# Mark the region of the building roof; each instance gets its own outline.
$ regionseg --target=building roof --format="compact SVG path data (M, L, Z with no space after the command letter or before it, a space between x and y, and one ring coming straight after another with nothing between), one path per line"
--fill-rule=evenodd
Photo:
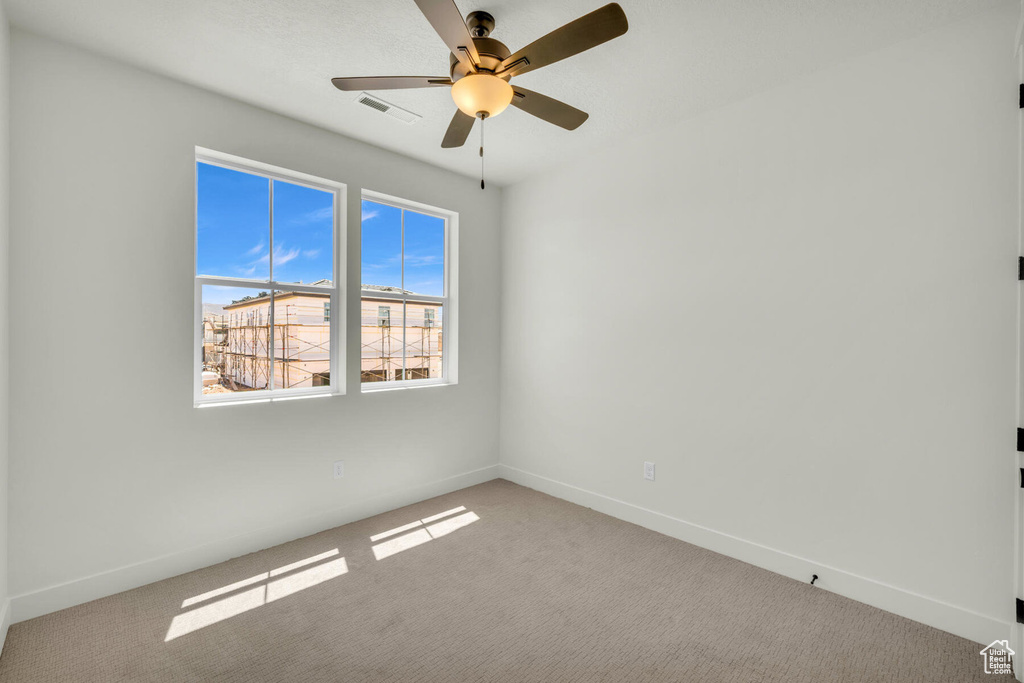
M270 300L270 292L261 292L259 296L232 302L223 306L223 310L229 310L261 304ZM276 296L277 300L301 296L305 296L325 299L330 297L330 292L318 293L307 292L277 291Z
M408 295L414 295L414 292L397 287L376 285L362 284L360 288L364 291L375 291L397 293Z
M222 306L222 310L229 310L261 304L270 300L270 292L266 291L257 296L232 302ZM397 287L367 284L361 284L361 292L380 292L397 293L414 297L418 295L414 292ZM326 291L322 293L318 292L305 292L283 291L277 290L276 295L277 299L305 296L319 298L329 298L330 293ZM332 281L324 279L309 284L330 286Z

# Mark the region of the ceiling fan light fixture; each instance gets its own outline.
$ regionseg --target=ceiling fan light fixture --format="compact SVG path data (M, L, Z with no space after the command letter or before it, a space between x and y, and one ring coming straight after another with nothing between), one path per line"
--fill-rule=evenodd
M454 102L461 111L469 116L476 117L482 114L489 118L498 115L508 107L514 96L513 90L508 82L492 74L484 73L473 73L465 76L456 81L451 88L451 92Z

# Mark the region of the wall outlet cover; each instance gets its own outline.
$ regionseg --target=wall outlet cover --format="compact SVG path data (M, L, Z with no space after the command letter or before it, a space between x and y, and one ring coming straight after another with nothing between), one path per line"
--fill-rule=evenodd
M655 464L651 462L644 461L644 479L651 481L655 481Z
M343 478L344 474L344 465L343 461L335 461L333 469L333 474L335 479Z

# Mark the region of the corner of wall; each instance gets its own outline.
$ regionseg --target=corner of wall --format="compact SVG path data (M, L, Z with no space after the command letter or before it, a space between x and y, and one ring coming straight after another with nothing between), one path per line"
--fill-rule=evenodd
M11 614L8 593L8 529L9 395L9 262L9 157L10 29L4 6L0 1L0 653L5 641Z
M11 602L9 598L5 597L0 604L0 654L2 652L11 622Z

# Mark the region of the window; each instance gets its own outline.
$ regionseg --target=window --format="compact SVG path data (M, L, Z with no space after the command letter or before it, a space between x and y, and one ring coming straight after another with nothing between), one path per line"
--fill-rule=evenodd
M341 229L344 212L344 185L210 151L196 149L196 307L197 342L194 396L197 404L256 398L344 392L338 365L345 337L331 316L332 309L344 311L344 301L339 295L340 267L336 254L343 243Z
M361 379L365 390L397 384L406 385L453 383L456 369L453 352L455 300L452 294L454 288L457 214L364 191L362 202L361 307Z

